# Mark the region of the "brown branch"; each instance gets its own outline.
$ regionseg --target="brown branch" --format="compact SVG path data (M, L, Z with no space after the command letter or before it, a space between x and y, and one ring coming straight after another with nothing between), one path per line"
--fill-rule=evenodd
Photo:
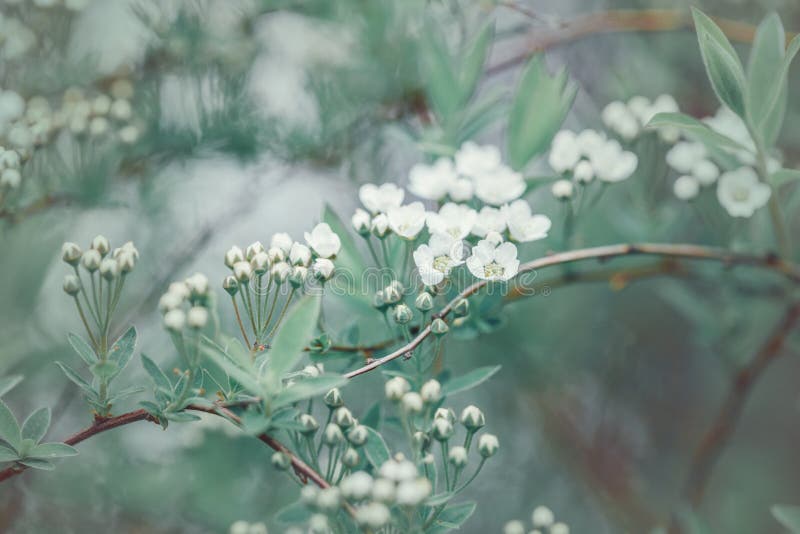
M590 36L611 33L646 32L666 32L693 29L692 17L688 10L663 9L647 9L643 10L612 10L579 15L561 22L552 27L535 27L532 31L523 52L492 65L486 71L491 75L523 63L534 54L561 45L577 41ZM731 41L742 43L752 43L756 27L750 24L718 17L712 17ZM795 34L787 33L787 44Z
M738 371L733 378L728 394L712 424L697 447L692 459L684 491L685 497L692 506L697 507L701 502L714 467L733 433L740 418L742 411L755 383L765 370L780 354L788 337L793 333L800 318L800 301L789 307L772 333L756 355L754 359Z
M718 262L728 266L744 265L763 268L780 274L794 283L800 283L800 267L772 255L765 256L735 253L725 249L687 244L622 244L602 246L557 253L522 264L518 274L534 271L541 268L591 259L604 260L624 256L645 255ZM426 325L409 343L390 353L344 375L348 379L363 374L402 356L409 356L431 333L430 325ZM487 285L488 281L482 280L467 287L433 317L444 318L449 314L457 302L474 294ZM530 287L519 291L530 291Z

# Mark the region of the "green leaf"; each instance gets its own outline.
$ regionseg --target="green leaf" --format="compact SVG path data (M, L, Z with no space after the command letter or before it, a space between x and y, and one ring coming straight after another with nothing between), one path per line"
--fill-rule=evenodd
M109 352L109 358L116 363L117 369L113 376L118 375L128 364L135 350L137 338L137 332L134 326L131 326L123 335L118 338L112 346Z
M110 403L115 402L127 397L143 392L147 388L140 386L134 386L122 389L109 396L107 400Z
M364 452L369 462L377 469L390 458L390 451L383 437L374 429L367 426L368 438L363 447Z
M192 422L200 420L200 417L197 415L185 412L167 412L163 414L165 418L170 421L179 423L184 422Z
M474 512L477 505L473 500L446 508L438 517L432 526L426 530L426 534L439 534L451 530L460 528L469 518Z
M478 33L468 50L466 52L461 63L459 88L460 86L462 102L466 102L474 93L476 87L482 73L494 35L494 20L489 20Z
M448 396L474 388L490 378L500 370L502 366L488 366L475 369L461 376L452 379L444 383L442 387L443 396Z
M0 378L0 397L6 394L23 380L23 375L10 375L12 376L4 377Z
M776 188L786 184L800 180L800 170L792 169L787 169L783 168L775 172L770 176L769 181Z
M215 344L204 344L202 347L203 352L223 370L228 376L236 381L253 395L260 396L264 393L263 388L258 379L256 372L248 358L246 362L240 364L235 363L242 358L237 354L240 352L241 345L236 340L230 340L232 341L227 348L222 348Z
M0 443L0 463L7 462L16 461L19 457L16 451Z
M722 134L714 130L704 123L688 115L681 113L657 113L646 126L649 128L672 127L676 128L689 137L703 144L712 149L723 150L748 150L748 148L729 137Z
M90 371L96 378L102 382L108 382L117 374L119 369L117 363L110 360L100 361L94 364L90 367Z
M150 358L143 354L140 355L145 370L154 382L157 388L170 393L172 392L172 385L169 379L157 365Z
M69 380L77 385L87 393L94 394L95 392L92 386L75 371L67 365L61 362L56 361L55 364L62 370Z
M37 443L44 437L50 425L51 417L50 409L47 407L43 407L32 413L23 423L21 431L21 435L23 439L30 439Z
M342 375L326 374L319 375L321 376L305 378L284 389L274 397L271 406L275 408L287 405L319 395L324 394L331 389L346 383L346 379Z
M578 88L569 82L566 71L562 70L554 76L549 76L543 57L537 54L531 60L524 72L511 108L508 130L508 151L511 164L515 170L520 170L534 157L543 153L548 149L555 134L559 129L571 107Z
M794 534L800 534L800 506L784 505L775 505L771 507L771 513L776 520Z
M81 337L72 333L68 333L68 340L70 344L87 365L94 365L98 360L98 358L91 346Z
M760 117L753 115L754 120L758 122L757 130L762 131L769 132L770 120L775 120L775 115L779 113L781 109L785 109L785 101L781 101L782 97L785 100L787 81L789 70L794 59L800 49L800 35L793 38L788 47L783 58L782 66L776 78L771 80L768 86L769 90L764 98L765 101L764 114Z
M35 458L26 458L18 461L20 463L31 468L49 471L53 470L56 467L53 463L45 459Z
M785 53L786 38L784 29L779 16L773 11L758 25L748 63L747 78L747 109L748 123L755 132L766 142L765 135L762 126L769 127L770 131L777 132L781 126L767 123L777 120L782 123L783 116L776 117L768 107L769 103L769 95L774 84L778 83ZM785 96L786 92L781 89Z
M15 450L19 450L22 439L20 428L16 419L11 411L5 403L0 399L0 439L5 441L12 446Z
M743 68L738 56L725 35L712 19L693 7L692 12L702 58L713 89L720 101L741 117L745 119L745 111L744 96L746 83Z
M281 523L286 524L298 524L307 522L312 513L310 508L301 502L293 502L277 512L275 519Z
M447 124L460 108L461 102L461 90L458 77L453 67L453 60L440 33L429 26L420 37L420 66L421 76L427 96L433 110L442 124Z
M455 496L455 492L451 491L447 491L436 495L434 495L425 500L425 504L429 506L437 506L448 502Z
M79 454L78 450L68 444L52 442L40 444L34 447L27 456L26 458L38 458L42 459L57 458L75 456Z
M317 323L320 311L321 299L318 295L308 295L303 297L291 307L273 341L268 355L267 376L267 382L274 391L278 389L282 379L301 359L304 349L313 336Z

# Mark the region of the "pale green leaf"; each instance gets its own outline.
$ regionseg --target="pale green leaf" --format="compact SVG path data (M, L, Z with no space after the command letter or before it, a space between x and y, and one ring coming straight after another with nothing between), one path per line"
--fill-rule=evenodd
M86 364L91 366L97 362L98 358L93 348L81 337L72 333L68 333L68 339L69 343Z
M471 389L486 381L500 370L502 366L488 366L475 369L461 376L452 379L446 382L442 386L443 395L448 396Z
M23 423L21 431L21 435L23 439L30 439L37 444L44 437L50 425L51 417L50 409L47 407L43 407L32 413Z
M363 449L368 461L377 469L390 458L390 451L383 437L377 431L370 427L367 427L368 437L367 442L364 444Z
M23 375L12 375L5 377L0 377L0 397L6 394L23 380Z
M784 29L779 16L773 11L758 25L748 63L747 78L747 110L748 122L763 140L766 134L761 130L762 125L767 126L771 110L767 109L769 102L769 96L772 86L778 82L784 59L786 38ZM777 117L772 116L772 120L783 120L783 116ZM778 130L779 126L771 125L771 130Z
M267 382L274 391L278 388L283 377L296 366L302 357L304 349L313 336L317 323L320 311L321 299L318 295L305 295L291 307L273 340L267 359Z
M14 449L19 450L22 439L20 428L16 419L11 411L5 403L0 399L0 440L3 440L10 444Z
M35 458L46 459L66 457L74 456L79 454L78 450L68 444L55 442L51 443L45 443L37 445L30 451L26 458Z
M145 370L154 382L157 388L167 392L172 392L172 385L169 379L152 359L143 354L140 355Z
M469 518L474 512L477 505L473 500L468 502L462 503L446 508L437 518L433 525L425 531L428 534L440 534L451 530L460 528Z
M782 107L781 99L786 92L786 88L788 75L791 65L800 48L800 35L796 35L792 40L783 58L783 64L776 78L768 84L769 90L764 99L766 103L764 107L764 111L762 117L754 116L754 120L758 121L758 131L768 130L769 126L768 121L774 118L775 115Z
M794 534L800 534L800 506L784 505L773 505L771 509L772 514L775 519Z
M28 467L36 469L49 471L54 469L55 465L51 462L45 459L35 458L24 458L18 462Z
M439 32L435 31L429 27L422 35L420 39L420 67L423 84L429 101L433 110L439 118L442 123L448 123L459 109L461 104L460 99L461 90L458 77L453 67L453 60Z
M748 150L746 147L729 137L714 130L704 123L688 115L681 113L658 113L651 119L647 126L649 128L672 127L677 128L688 137L702 143L712 150Z
M287 405L319 395L323 395L332 388L341 386L347 381L342 375L324 374L316 377L308 377L296 382L283 390L275 396L272 402L272 407L275 408Z
M87 393L92 394L95 392L91 385L69 366L61 362L56 361L55 364L62 370L69 380L77 385Z
M483 70L494 35L494 21L490 20L483 26L466 52L461 63L460 76L460 88L463 102L470 98L474 92Z
M16 461L19 457L16 451L0 443L0 463Z
M131 358L134 353L137 340L137 332L134 326L131 326L125 333L116 340L109 351L109 358L115 362L117 366L114 376L120 373L128 364Z

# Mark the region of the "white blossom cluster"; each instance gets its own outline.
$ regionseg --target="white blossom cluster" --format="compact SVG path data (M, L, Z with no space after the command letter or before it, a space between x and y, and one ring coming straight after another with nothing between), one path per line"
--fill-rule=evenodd
M531 515L532 530L526 529L525 522L518 520L513 520L506 523L503 529L503 534L569 534L570 530L567 524L556 521L555 516L551 509L545 506L537 506L533 511Z
M612 101L603 109L601 117L606 127L626 141L630 141L644 133L644 129L653 117L659 113L670 113L679 111L678 104L670 94L662 94L652 101L643 96L634 96L626 102L618 101ZM658 136L666 142L673 143L677 141L680 135L680 131L672 127L662 127L658 129Z
M268 534L268 530L266 526L263 522L256 522L252 523L242 520L238 520L231 524L228 531L229 534Z
M566 177L554 183L552 191L556 198L566 199L572 196L573 187L572 181L582 184L588 184L596 178L605 183L616 183L629 178L637 168L638 158L635 153L625 150L617 140L607 138L606 134L590 129L586 129L576 134L568 130L561 130L554 137L548 159L549 166L557 173Z
M20 187L22 178L20 170L22 159L20 153L12 148L6 148L0 145L0 199L6 192L15 190Z
M200 273L196 273L182 281L171 283L166 293L160 298L158 307L162 314L164 327L173 334L181 334L186 327L193 330L199 330L205 327L210 318L209 305L210 289L208 277Z
M712 129L732 139L742 145L745 149L732 151L728 153L742 166L725 172L716 163L713 156L702 142L684 140L676 143L666 154L667 165L680 175L673 184L674 195L682 200L692 200L698 196L703 189L716 185L716 196L721 206L733 217L750 217L768 202L772 192L768 184L761 182L754 168L756 147L743 121L725 106L718 110L715 116L707 118L703 121ZM778 159L770 158L767 162L768 171L772 172L781 167Z

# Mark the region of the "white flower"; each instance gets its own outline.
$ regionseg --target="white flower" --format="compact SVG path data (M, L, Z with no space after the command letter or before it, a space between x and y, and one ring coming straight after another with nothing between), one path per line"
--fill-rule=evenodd
M583 160L577 164L573 170L573 175L576 181L584 184L588 183L592 181L594 177L594 169L589 161Z
M558 173L563 173L573 168L581 158L581 151L576 136L572 131L566 130L561 130L555 136L552 142L548 162L551 168Z
M572 182L568 180L562 179L563 180L558 180L552 184L551 188L551 192L556 199L562 200L566 200L572 197L574 188Z
M517 258L517 250L516 246L508 242L497 245L487 240L481 240L472 250L472 256L465 261L471 273L479 279L497 281L503 281L508 280L517 274L520 262Z
M209 280L203 273L196 273L185 279L185 284L191 295L198 296L206 295L209 290ZM170 291L172 290L172 286L170 286Z
M455 169L451 160L444 158L439 158L433 165L417 164L412 167L409 174L409 184L408 189L418 197L430 200L439 200L445 197L449 192L452 186L457 179L457 175Z
M372 529L379 529L388 523L391 518L391 513L388 507L382 503L378 502L370 502L356 510L355 518L358 523L369 527Z
M426 217L426 212L424 206L421 202L414 202L408 205L393 207L387 212L389 227L398 235L406 239L414 239L421 231L425 225Z
M495 205L502 205L518 198L525 192L526 186L525 181L521 174L513 171L510 167L502 166L492 173L484 175L476 179L475 184L475 195L481 200L488 204Z
M402 204L404 197L404 190L391 183L386 183L379 186L372 184L366 184L361 187L359 191L359 197L362 203L368 210L374 214L381 213L387 213L392 208L398 207Z
M465 205L452 203L448 203L441 207L438 213L428 213L426 221L429 230L431 234L440 233L451 235L454 239L463 239L468 235L473 227L478 216L477 212L471 208Z
M326 223L319 223L314 228L311 233L306 232L304 236L307 243L321 258L329 258L336 255L339 251L341 247L341 242L339 236L333 232L330 226Z
M459 178L451 184L449 191L450 198L457 202L464 202L472 199L474 192L474 185L471 180L464 178Z
M329 280L334 272L334 265L332 261L328 259L324 258L319 258L314 261L312 267L312 271L317 278L321 280Z
M597 177L601 180L607 182L618 182L626 179L632 175L638 164L638 157L632 152L624 151L619 143L615 140L611 140L606 142L602 148L597 148L588 156Z
M274 248L280 250L284 252L284 254L288 254L294 242L290 236L286 233L277 233L272 236L270 244L270 248Z
M676 144L667 152L666 157L667 164L676 171L682 173L691 173L693 168L701 161L707 157L707 152L705 148L701 143L693 142L680 142Z
M495 146L490 145L484 146L477 145L476 143L469 141L463 144L454 156L456 169L460 175L476 179L484 176L497 170L501 163L501 155L499 149Z
M608 128L616 132L622 137L630 140L637 136L640 130L640 123L635 113L630 107L619 101L613 101L606 106L601 115L603 121ZM637 102L639 103L649 107L649 101L645 100ZM631 103L636 102L632 98Z
M453 267L463 264L464 249L462 241L447 234L435 233L427 244L420 245L413 253L413 257L423 283L428 286L433 286L441 282L450 272Z
M415 506L419 504L430 495L432 488L430 481L426 478L415 478L417 479L402 482L398 485L396 497L397 504L404 506Z
M192 328L200 329L204 327L207 323L209 315L207 309L203 307L199 306L193 306L189 311L187 315L187 324Z
M576 141L579 149L582 155L588 157L596 150L603 148L608 141L605 134L591 129L586 129L577 134Z
M471 232L478 237L484 237L490 232L494 232L501 233L505 231L506 227L506 219L500 209L486 206L479 211Z
M749 167L742 167L737 170L725 173L719 179L717 190L717 196L720 203L732 217L751 217L756 209L763 207L770 198L771 190L768 185L760 182L755 171Z
M698 195L700 189L700 185L697 179L692 176L685 175L678 178L673 185L673 190L676 197L682 200L690 200L694 198Z
M701 185L706 186L712 185L716 181L719 176L719 169L712 161L704 159L697 162L692 168L691 173Z
M501 209L502 214L504 215L511 239L520 242L528 242L546 238L551 225L550 219L543 215L532 215L530 206L525 200L517 200L509 205L505 205Z
M311 252L309 248L301 243L296 242L293 243L289 252L289 258L292 264L295 265L307 266L310 262L311 256Z
M440 382L434 379L430 379L421 386L420 391L420 395L424 403L429 404L438 402L442 396L442 390Z
M367 212L358 207L351 218L351 224L355 231L360 234L365 234L369 232L370 228L371 220L371 216Z
M383 213L380 213L372 219L371 225L371 229L374 234L379 237L385 236L389 229L389 220L387 215Z
M363 471L359 471L350 475L343 479L339 486L344 496L350 499L357 500L362 500L367 498L372 491L373 479L369 474Z
M163 321L165 327L170 330L174 331L178 331L182 330L186 322L186 315L182 310L178 309L172 309L167 312L164 316Z

